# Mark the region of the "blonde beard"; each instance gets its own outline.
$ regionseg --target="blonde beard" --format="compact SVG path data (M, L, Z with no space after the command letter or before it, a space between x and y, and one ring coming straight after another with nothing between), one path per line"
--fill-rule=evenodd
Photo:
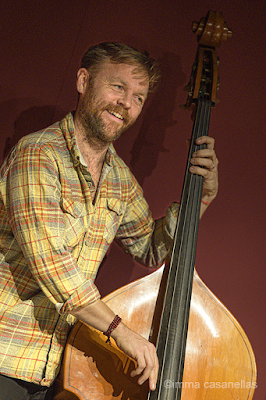
M90 87L86 96L82 101L78 113L78 117L83 128L86 138L90 142L96 140L100 141L106 144L114 141L120 137L122 133L132 125L136 121L129 121L128 112L120 106L115 106L112 104L107 104L103 101L96 102L96 97L94 93L93 87ZM119 128L115 129L116 124L115 122L105 123L101 116L102 112L106 111L106 110L119 112L124 118L123 125Z

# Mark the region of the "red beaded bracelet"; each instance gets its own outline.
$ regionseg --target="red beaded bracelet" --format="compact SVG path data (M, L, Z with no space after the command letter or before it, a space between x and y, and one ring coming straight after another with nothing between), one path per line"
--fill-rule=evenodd
M119 324L122 320L117 314L109 326L106 332L103 332L104 335L108 337L107 338L106 343L109 343L111 346L110 336L112 332Z

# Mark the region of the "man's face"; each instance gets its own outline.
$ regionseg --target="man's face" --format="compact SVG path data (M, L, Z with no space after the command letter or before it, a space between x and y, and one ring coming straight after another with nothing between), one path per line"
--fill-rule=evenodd
M89 82L80 101L79 108L79 116L88 138L96 138L105 143L109 143L115 140L130 126L135 122L141 111L148 94L149 82L147 73L135 65L123 64L118 64L107 62L100 67L100 69L92 79L87 71Z

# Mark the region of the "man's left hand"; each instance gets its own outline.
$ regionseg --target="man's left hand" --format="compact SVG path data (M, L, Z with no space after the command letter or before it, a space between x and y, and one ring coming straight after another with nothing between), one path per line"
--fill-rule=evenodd
M206 149L201 149L192 154L192 158L190 161L192 165L190 168L190 172L204 177L203 184L202 201L203 205L207 205L211 203L216 196L218 192L218 160L214 148L215 141L213 138L206 136L202 136L195 141L199 145L206 143Z

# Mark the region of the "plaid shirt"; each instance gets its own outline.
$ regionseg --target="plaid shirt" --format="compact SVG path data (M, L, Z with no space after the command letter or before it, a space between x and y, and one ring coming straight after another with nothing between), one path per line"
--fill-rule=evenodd
M73 309L84 306L98 299L100 295L94 283L95 276L111 242L116 239L123 248L137 260L148 266L155 266L163 261L171 245L178 205L174 204L168 209L166 217L154 222L140 187L126 165L117 155L112 144L107 153L97 194L94 205L91 199L91 191L94 187L91 175L80 159L80 154L76 144L72 114L68 114L63 120L42 131L26 136L20 140L4 163L1 170L0 197L0 373L46 386L51 385L59 370L61 358L69 330L76 319L68 313ZM59 315L56 305L62 304Z

